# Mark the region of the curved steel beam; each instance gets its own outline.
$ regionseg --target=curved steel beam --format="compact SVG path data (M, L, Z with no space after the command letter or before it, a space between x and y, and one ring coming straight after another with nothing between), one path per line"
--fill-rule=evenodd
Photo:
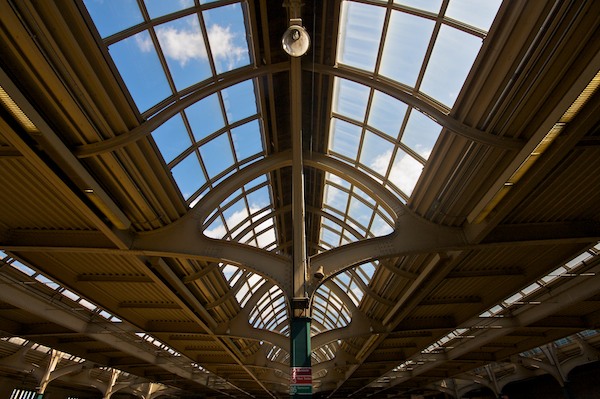
M466 238L463 229L436 225L410 213L405 213L397 219L395 232L390 235L356 242L313 256L311 262L313 269L323 265L325 279L354 266L380 258L389 257L404 256L409 254L431 252L444 252L468 247L469 243Z
M337 67L319 64L306 64L305 69L309 71L347 79L381 91L401 101L431 117L442 126L459 135L475 142L499 148L503 148L509 150L518 150L522 148L524 144L522 140L499 136L494 135L467 125L454 118L423 98L407 90L402 86L367 73L363 73L341 67Z
M243 169L222 182L198 202L194 208L180 219L169 225L151 232L139 233L132 243L131 250L139 250L148 255L170 257L196 257L218 261L224 261L241 266L275 281L289 295L291 291L291 259L238 243L212 239L202 235L201 226L209 216L232 192L252 180L262 175L281 168L291 166L290 152L286 151L265 158L254 163L251 167ZM357 170L342 162L326 155L313 153L305 155L305 165L336 174L357 185L395 217L401 214L408 214L410 211L396 196L365 173ZM344 264L348 268L357 262ZM413 218L421 218L411 213Z
M332 173L347 181L357 186L363 191L374 199L381 206L389 212L394 219L401 214L408 212L412 212L408 206L401 202L399 198L377 181L364 172L342 161L322 153L311 152L304 155L304 161L305 165L320 170Z
M78 146L73 149L73 154L80 158L84 158L114 151L122 147L137 141L149 135L156 129L176 114L200 100L218 91L246 80L288 70L290 66L289 61L276 64L264 65L254 68L249 68L240 70L229 74L216 76L201 87L192 92L181 95L155 115L140 125L129 131L119 135L99 142Z
M219 262L225 262L236 265L254 272L277 283L285 292L289 292L290 260L282 256L270 253L257 248L242 244L211 239L204 236L200 231L197 221L191 218L186 218L167 229L153 234L141 235L133 241L132 250L140 249L145 255L161 257L176 257L194 258Z
M274 286L273 282L266 281L253 293L251 297L239 313L229 321L219 326L218 331L219 335L224 335L257 341L259 340L269 342L289 352L289 338L280 333L273 331L260 328L256 328L251 325L249 321L251 312L263 296ZM289 314L289 303L288 305L288 316Z

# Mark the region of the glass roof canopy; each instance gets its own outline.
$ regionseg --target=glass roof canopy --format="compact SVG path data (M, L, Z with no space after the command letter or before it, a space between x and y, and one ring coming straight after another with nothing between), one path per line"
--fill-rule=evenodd
M221 74L234 70L254 67L254 51L249 40L248 2L131 0L115 2L84 0L85 5L111 58L141 115L149 119L194 88L206 86ZM436 0L352 1L342 1L336 66L389 82L447 112L451 111L500 5L501 0ZM328 155L354 166L382 184L407 204L444 127L423 112L383 92L348 79L336 76L330 113ZM250 79L211 93L174 115L152 132L152 137L187 204L192 208L206 192L234 173L265 157L265 138L258 82ZM392 233L394 218L377 202L342 177L326 172L318 247L321 252L355 241ZM263 175L235 191L204 222L203 231L208 237L235 241L276 252L282 243L278 242L271 176ZM334 277L329 284L338 284L340 295L324 284L316 293L313 306L314 334L350 324L352 305L358 307L379 264L373 262L358 266ZM288 334L288 311L282 290L273 286L256 302L249 316L252 326ZM235 291L237 300L242 308L265 282L264 278L234 266L222 264L223 276ZM320 359L325 360L337 346L332 344L321 350ZM281 352L274 348L272 358Z

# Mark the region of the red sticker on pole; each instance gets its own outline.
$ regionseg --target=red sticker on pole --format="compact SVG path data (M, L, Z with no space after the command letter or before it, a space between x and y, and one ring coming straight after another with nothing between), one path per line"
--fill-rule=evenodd
M312 385L312 367L292 367L291 372L291 384Z

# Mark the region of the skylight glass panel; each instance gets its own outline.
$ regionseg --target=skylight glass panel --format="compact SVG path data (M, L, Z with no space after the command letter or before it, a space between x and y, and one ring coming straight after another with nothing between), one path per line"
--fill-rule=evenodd
M421 163L401 149L398 149L394 159L391 171L388 179L409 198L423 170L423 166Z
M328 249L366 238L388 234L393 231L393 221L389 214L379 206L373 198L354 186L334 175L326 172L325 187L323 201L323 211L331 216L321 218L320 242L321 248Z
M331 173L327 172L326 175L326 181L336 185L343 188L350 189L351 187L351 183L341 177Z
M369 195L362 190L357 186L354 186L352 189L354 195L360 197L362 201L373 206L376 204L376 201Z
M248 273L242 286L236 294L236 298L241 307L244 307L247 302L251 297L267 280L259 275L252 273L248 272Z
M387 140L367 130L365 136L359 159L362 164L367 166L384 177L386 174L394 146L394 144Z
M572 261L567 262L566 265L569 269L580 264L580 263L585 261L591 258L592 256L589 251L585 251L571 260Z
M449 26L442 25L426 70L420 90L447 106L452 107L462 87L482 44L482 39Z
M232 137L237 161L240 162L257 154L263 152L262 136L258 120L254 120L231 130Z
M268 183L268 180L266 175L262 175L247 183L243 187L247 190L249 190L260 185L264 183Z
M273 209L270 190L267 177L263 175L246 184L242 189L237 190L224 200L222 204L204 224L204 234L209 237L227 239L268 250L272 250L277 244L276 238L275 223L272 215Z
M393 222L391 218L388 214L387 220L382 217L378 211L374 217L371 229L372 235L376 237L383 236L389 234L393 232Z
M194 14L172 21L160 25L155 28L156 34L177 89L181 90L207 78L211 76L211 71L206 48L197 15Z
M167 163L171 162L176 157L191 146L192 142L187 132L180 114L177 114L159 127L151 134L156 143L163 157Z
M339 232L337 232L333 231L326 227L321 226L321 230L320 239L322 244L325 244L328 248L332 248L337 247L340 245L340 240L341 236Z
M374 211L366 205L360 200L353 196L350 201L350 205L348 211L348 216L361 225L365 228L369 226L370 219Z
M254 88L254 84L252 80L248 80L226 88L222 91L228 122L230 124L254 115L257 113L257 109L256 98Z
M373 96L368 121L368 125L384 133L393 138L397 138L406 113L407 105L393 97L379 91L375 90Z
M315 294L312 316L315 321L323 325L326 329L330 330L343 327L349 324L351 320L350 312L346 306L329 288L324 285L321 285Z
M37 273L36 271L30 268L19 261L15 260L9 264L13 267L23 273L31 277Z
M238 189L233 192L223 201L223 205L221 205L225 208L229 206L230 206L230 204L238 200L239 197L242 196L242 190L240 189Z
M144 0L148 13L151 18L155 18L172 13L189 8L194 7L194 0L180 0L176 1L154 0Z
M351 159L356 159L359 145L362 128L354 124L332 117L330 139L330 149L335 152L343 156L345 156Z
M340 230L340 226L328 218L326 217L322 217L322 225L327 227L335 231L339 231Z
M325 189L325 205L334 209L338 210L341 214L345 213L348 202L348 193L330 184L326 184Z
M443 0L394 0L394 4L395 3L408 6L412 8L420 9L426 11L438 14Z
M385 14L385 8L371 5L347 1L342 4L339 45L337 53L339 62L346 65L351 66L368 71L374 71L383 25Z
M442 129L435 121L399 100L375 89L337 77L334 82L334 96L332 104L332 116L330 124L329 149L330 154L352 164L356 164L374 179L389 187L388 181L394 184L393 192L404 201L409 198ZM348 235L343 234L345 239L352 241L352 234ZM370 196L359 194L359 196L370 199ZM402 140L403 146L397 141Z
M221 129L225 126L224 118L222 112L218 94L216 93L202 99L188 107L185 111L186 116L188 120L194 136L195 140L199 141L205 138L209 135Z
M451 0L446 11L445 15L449 17L468 24L483 30L488 31L496 15L501 3L501 0L487 0L483 1L479 0Z
M372 278L373 274L374 274L376 269L375 264L374 262L369 262L355 268L354 269L357 276L362 279L364 285L368 285Z
M370 89L366 86L346 79L336 78L334 81L334 91L333 110L334 112L352 119L360 123L364 120L369 96Z
M203 15L206 27L212 55L217 74L223 73L249 64L250 62L246 30L244 22L244 16L240 3L232 4L204 11Z
M257 247L269 250L273 250L273 245L276 244L277 237L276 237L272 218L265 222L269 224L269 229L258 235L256 239L257 243L256 242ZM264 226L264 224L261 225Z
M240 277L243 273L242 269L239 268L235 266L227 264L221 264L221 270L225 279L227 280L230 286L231 287L236 286L235 285Z
M232 205L227 208L223 213L223 217L224 217L229 230L232 230L242 222L245 221L247 225L249 217L248 211L246 207L244 199L242 198Z
M251 192L247 195L247 200L251 210L253 214L254 213L259 210L270 205L271 204L270 195L268 187L264 186Z
M35 279L50 288L54 290L60 288L59 284L56 283L50 279L40 274L39 274L35 276ZM95 308L95 306L91 309Z
M160 62L154 45L148 32L144 31L109 46L109 51L132 97L140 111L143 112L172 94L165 74ZM147 83L152 81L152 85Z
M106 0L84 0L84 3L100 34L100 36L104 38L138 24L144 21L136 0L104 1Z
M415 85L429 44L435 23L433 20L398 11L392 11L389 22L382 57L380 72L382 75L394 80L412 87Z
M410 116L402 137L402 142L419 154L425 159L428 159L442 129L441 125L440 125L427 116L416 110L413 110Z
M175 180L183 196L187 201L206 181L196 154L195 152L194 152L176 165L171 170Z
M253 327L267 329L277 331L276 327L281 327L285 323L288 318L286 303L283 293L277 286L273 286L257 303L250 313L249 322Z
M234 160L228 134L224 133L200 147L200 151L204 165L205 165L209 178L212 179L229 167L233 165Z

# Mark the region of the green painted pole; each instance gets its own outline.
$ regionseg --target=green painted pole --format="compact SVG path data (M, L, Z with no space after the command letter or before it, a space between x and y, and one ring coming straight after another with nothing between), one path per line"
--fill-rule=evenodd
M310 317L292 317L291 322L290 336L291 362L290 399L305 399L312 398L312 379L311 356L310 327L311 321Z

